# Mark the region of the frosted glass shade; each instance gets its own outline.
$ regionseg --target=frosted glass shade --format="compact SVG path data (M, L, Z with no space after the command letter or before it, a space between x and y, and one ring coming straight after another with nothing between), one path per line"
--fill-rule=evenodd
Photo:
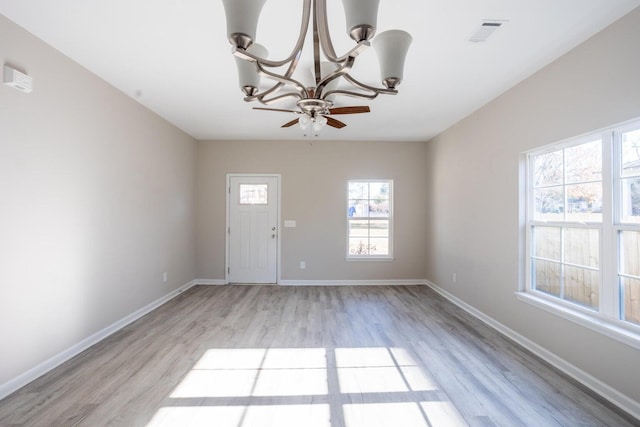
M377 54L380 66L381 80L388 88L394 88L403 78L403 73L405 60L412 38L410 34L401 30L390 30L379 34L371 43Z
M223 0L225 10L227 26L227 34L231 44L235 46L248 47L256 38L256 33L257 25L261 10L267 0ZM240 44L237 37L233 36L238 34L246 36L251 41Z
M246 95L253 95L252 90L246 88L253 88L257 91L260 81L260 76L257 71L257 67L255 62L246 60L236 57L234 57L237 67L239 79L239 85L240 87ZM266 59L268 54L267 49L260 44L254 43L246 50L249 52L261 58Z
M343 0L343 4L345 12L346 28L347 32L355 41L368 40L373 37L377 23L377 17L379 0Z

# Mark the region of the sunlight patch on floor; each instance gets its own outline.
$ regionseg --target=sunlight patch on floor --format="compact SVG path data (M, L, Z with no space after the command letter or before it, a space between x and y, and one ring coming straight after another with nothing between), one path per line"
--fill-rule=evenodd
M333 427L435 427L463 426L467 425L453 404L443 400L437 383L406 349L389 347L356 348L283 348L209 349L176 387L146 427L189 426L245 427L286 427L290 426Z
M329 405L324 404L310 405L281 405L259 406L177 407L167 407L161 408L150 422L147 427L230 427L298 427L302 425L306 427L331 427L329 409Z

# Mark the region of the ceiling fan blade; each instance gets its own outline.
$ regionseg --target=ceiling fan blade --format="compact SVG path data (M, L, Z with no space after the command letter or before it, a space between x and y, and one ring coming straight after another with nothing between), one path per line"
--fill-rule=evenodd
M299 113L299 111L290 110L282 109L269 108L257 107L253 107L254 110L277 111L275 112L284 112Z
M327 125L331 126L338 129L342 128L346 126L346 124L342 122L337 120L330 117L327 117L325 116L327 120Z
M351 114L366 113L370 112L370 110L369 106L347 106L349 107L344 107L330 108L329 111L330 114Z
M297 122L298 124L299 119L295 119L281 126L283 128L289 127L295 125Z

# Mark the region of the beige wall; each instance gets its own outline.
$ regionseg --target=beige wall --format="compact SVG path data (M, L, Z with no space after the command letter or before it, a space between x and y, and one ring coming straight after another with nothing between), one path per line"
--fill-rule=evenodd
M281 174L282 220L297 220L297 228L281 228L281 279L286 280L356 280L423 279L425 250L425 218L428 214L424 186L427 174L424 167L425 143L376 142L238 141L200 141L198 153L198 189L197 228L198 278L224 280L225 254L225 186L227 173L268 173ZM348 179L364 179L368 178L386 178L394 180L395 219L394 260L389 262L345 262L346 246L346 183ZM299 261L306 261L306 270L299 269ZM286 129L293 133L297 129Z
M545 68L428 143L427 163L429 196L427 278L486 314L635 400L640 402L640 351L516 300L514 293L519 285L521 223L519 219L519 163L522 152L640 116L640 56L638 48L640 37L640 8ZM452 282L453 272L457 273L457 283Z
M0 86L0 386L35 366L195 278L194 211L196 141L0 15L0 60L19 68L34 78L34 91L27 95L5 85ZM161 277L165 270L169 276L165 284Z

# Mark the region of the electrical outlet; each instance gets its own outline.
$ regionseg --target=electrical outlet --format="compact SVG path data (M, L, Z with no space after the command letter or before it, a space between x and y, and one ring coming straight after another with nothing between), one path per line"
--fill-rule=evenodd
M306 264L305 261L301 261L300 264L300 269L304 269L306 268Z
M454 273L452 275L452 282L455 283L456 283L457 279L457 275L458 274Z
M167 282L168 278L168 274L167 272L163 272L163 282Z

